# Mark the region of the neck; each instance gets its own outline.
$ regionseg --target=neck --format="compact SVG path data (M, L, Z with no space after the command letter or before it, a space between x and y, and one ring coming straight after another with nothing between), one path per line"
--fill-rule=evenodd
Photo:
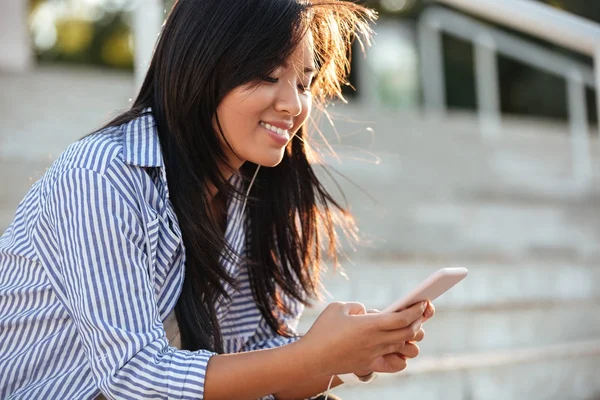
M224 229L226 221L226 214L227 200L224 194L220 192L218 188L212 182L208 182L207 188L209 193L209 197L210 207L213 219L221 229ZM239 171L240 163L239 167L234 169L230 167L221 167L220 170L221 175L225 181L228 181L234 173Z
M211 202L217 197L219 193L219 189L217 187L214 183L209 181L208 183L207 181L207 188L209 195L209 201L212 201ZM227 169L222 168L220 172L221 172L221 175L225 181L229 181L234 172L233 170Z

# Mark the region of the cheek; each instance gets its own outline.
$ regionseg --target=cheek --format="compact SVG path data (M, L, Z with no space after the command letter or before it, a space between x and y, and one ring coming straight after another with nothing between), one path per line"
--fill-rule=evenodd
M238 96L233 95L224 100L217 108L217 113L219 117L219 121L228 140L235 140L236 133L244 132L254 126L254 117L259 113L256 109L256 102L248 101L247 96L237 95Z

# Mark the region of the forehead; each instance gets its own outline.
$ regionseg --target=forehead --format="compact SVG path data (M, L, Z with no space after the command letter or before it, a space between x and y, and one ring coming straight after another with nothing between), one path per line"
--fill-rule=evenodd
M300 64L306 66L314 66L314 42L312 34L309 31L298 44L291 55L289 61L295 64Z

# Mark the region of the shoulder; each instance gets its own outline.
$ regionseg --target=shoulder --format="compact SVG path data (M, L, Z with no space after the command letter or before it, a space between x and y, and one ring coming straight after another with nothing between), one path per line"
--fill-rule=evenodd
M74 196L89 194L96 196L102 196L105 191L93 190L102 187L109 188L113 196L117 196L128 203L134 209L138 208L137 196L139 184L135 183L142 179L144 172L142 168L128 164L123 159L123 144L124 130L122 126L117 126L104 129L89 135L70 145L48 170L43 183L44 190L48 196L49 200L62 200L67 194Z
M83 169L96 172L101 175L104 175L108 169L112 167L114 163L122 162L123 144L123 128L120 126L103 129L87 136L70 145L60 157L56 161L52 167L53 171L59 174L66 171L74 169Z

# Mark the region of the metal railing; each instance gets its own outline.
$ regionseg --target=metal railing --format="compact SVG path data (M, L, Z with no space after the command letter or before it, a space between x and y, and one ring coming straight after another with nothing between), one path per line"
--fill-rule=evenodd
M437 0L437 1L514 29L593 57L596 71L587 65L518 37L511 35L456 12L434 6L425 10L418 21L424 103L425 110L432 115L442 114L446 111L443 54L441 39L442 31L473 43L475 50L475 70L477 105L482 134L489 138L499 137L501 130L501 119L496 55L501 54L537 68L564 78L567 83L567 99L571 138L571 152L573 177L578 186L588 186L592 176L592 167L589 140L585 86L597 89L600 85L600 25L545 5L527 0ZM600 116L600 91L596 90L598 107Z

